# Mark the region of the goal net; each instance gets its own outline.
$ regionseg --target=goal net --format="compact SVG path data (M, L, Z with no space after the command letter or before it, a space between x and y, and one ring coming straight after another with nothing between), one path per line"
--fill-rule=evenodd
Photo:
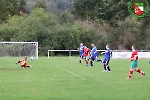
M33 58L38 59L38 42L0 42L0 57L23 57L25 56L30 57L35 57Z

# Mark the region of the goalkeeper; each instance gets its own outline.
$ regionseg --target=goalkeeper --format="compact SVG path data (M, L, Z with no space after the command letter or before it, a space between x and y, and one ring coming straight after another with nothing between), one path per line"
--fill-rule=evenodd
M17 62L16 63L16 64L21 63L21 67L24 68L29 68L33 66L29 66L27 63L27 57L23 58L25 59L20 60Z

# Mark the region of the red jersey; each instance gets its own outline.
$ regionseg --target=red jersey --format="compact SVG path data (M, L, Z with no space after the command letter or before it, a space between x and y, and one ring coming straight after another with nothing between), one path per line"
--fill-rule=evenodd
M131 61L136 60L138 60L138 54L136 50L134 51L133 52L131 56ZM136 58L134 57L137 56Z
M84 48L84 57L88 56L90 54L88 53L92 51L88 48Z

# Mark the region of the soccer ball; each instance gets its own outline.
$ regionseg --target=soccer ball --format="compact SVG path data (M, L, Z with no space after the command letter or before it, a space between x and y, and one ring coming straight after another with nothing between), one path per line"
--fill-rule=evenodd
M35 58L31 57L30 60L33 60Z

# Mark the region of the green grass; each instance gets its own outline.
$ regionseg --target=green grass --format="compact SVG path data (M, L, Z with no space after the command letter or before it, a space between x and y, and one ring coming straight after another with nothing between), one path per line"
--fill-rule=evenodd
M81 64L78 63L78 57L51 57L49 60L45 57L41 57L37 60L32 61L28 59L28 63L34 67L24 69L20 68L20 64L16 65L15 62L20 58L5 58L1 57L0 60L0 100L149 100L150 98L150 73L149 75L150 69L150 65L148 64L148 60L144 59L139 59L139 68L147 73L145 77L140 74L134 72L132 79L128 80L124 79L128 76L129 72L130 61L128 59L124 60L116 60L112 59L110 63L110 68L111 66L112 72L110 73L103 73L103 68L101 63L94 62L94 67L86 66L84 62Z

